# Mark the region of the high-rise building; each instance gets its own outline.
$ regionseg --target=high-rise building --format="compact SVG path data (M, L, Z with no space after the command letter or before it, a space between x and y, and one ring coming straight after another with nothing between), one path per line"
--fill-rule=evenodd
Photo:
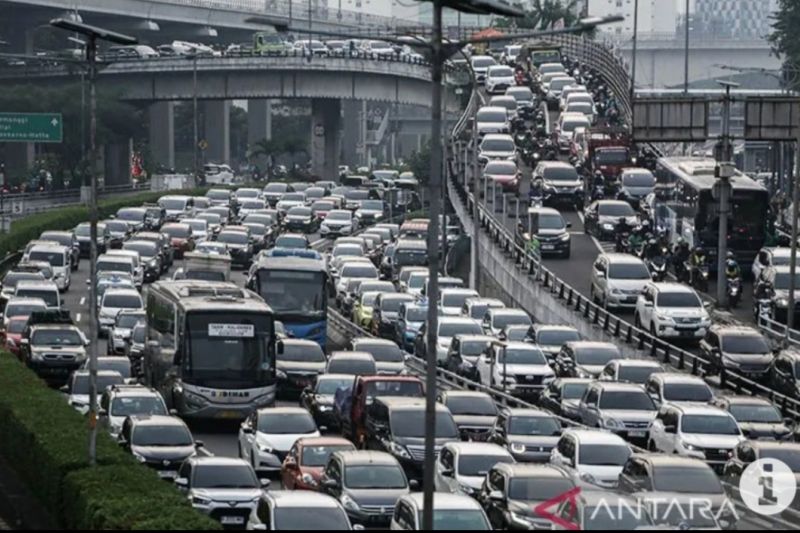
M675 33L678 19L677 5L675 0L638 0L638 30L639 34L656 33L670 34ZM634 28L634 15L636 0L587 0L586 7L587 15L591 17L603 17L613 15L622 15L625 19L618 23L609 24L602 27L602 32L627 35L633 34Z
M771 23L770 16L778 8L778 0L696 0L694 17L695 31L698 31L711 38L762 39L771 32Z

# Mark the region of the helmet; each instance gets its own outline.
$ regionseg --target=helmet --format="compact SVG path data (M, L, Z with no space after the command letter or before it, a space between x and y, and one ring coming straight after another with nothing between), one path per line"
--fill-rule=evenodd
M686 240L682 237L679 237L677 241L677 245L682 247L686 245L688 245L687 244Z
M650 222L647 220L643 220L641 223L642 230L643 229L649 229L650 225Z
M735 268L738 266L736 261L732 259L728 259L726 262L727 267L730 268Z
M697 246L696 248L695 246L694 252L697 254L703 254L704 252L703 248L701 246Z
M653 246L654 246L658 243L657 242L654 238L652 238L648 240L648 245Z
M735 256L733 252L729 251L726 254L726 259L730 262L735 260Z

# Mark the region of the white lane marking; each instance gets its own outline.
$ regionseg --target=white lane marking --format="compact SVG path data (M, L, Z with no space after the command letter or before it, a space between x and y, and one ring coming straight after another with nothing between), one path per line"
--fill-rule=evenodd
M590 237L598 251L602 253L606 251L603 246L600 242L595 236L588 234L584 232L574 232L577 234L585 234ZM581 222L581 223L585 225L584 213L581 211L577 211L577 215Z
M77 313L76 316L76 321L79 322L81 321L81 313Z
M80 301L80 305L84 305L86 300L86 296L82 297Z

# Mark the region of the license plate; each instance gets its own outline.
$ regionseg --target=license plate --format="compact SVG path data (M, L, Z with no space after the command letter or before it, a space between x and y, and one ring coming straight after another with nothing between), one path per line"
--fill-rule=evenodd
M694 336L695 332L696 331L690 330L682 330L678 332L680 333L680 335L684 337L690 337Z
M640 431L636 430L638 431L630 431L628 432L628 436L632 438L641 438L645 437L646 433L645 431Z
M542 246L542 250L553 250L555 249L554 245L550 244L543 244Z
M240 412L236 411L229 410L227 411L220 411L216 418L230 419L234 419L241 418Z
M177 472L175 471L158 471L158 474L160 478L165 479L173 479L177 477Z
M238 516L222 516L220 522L224 525L240 525L244 523L244 517Z

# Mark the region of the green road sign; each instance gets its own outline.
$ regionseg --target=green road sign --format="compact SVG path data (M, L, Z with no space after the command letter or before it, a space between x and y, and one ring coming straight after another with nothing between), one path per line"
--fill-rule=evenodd
M61 143L63 139L63 122L61 113L0 113L0 142L29 142L52 143Z

